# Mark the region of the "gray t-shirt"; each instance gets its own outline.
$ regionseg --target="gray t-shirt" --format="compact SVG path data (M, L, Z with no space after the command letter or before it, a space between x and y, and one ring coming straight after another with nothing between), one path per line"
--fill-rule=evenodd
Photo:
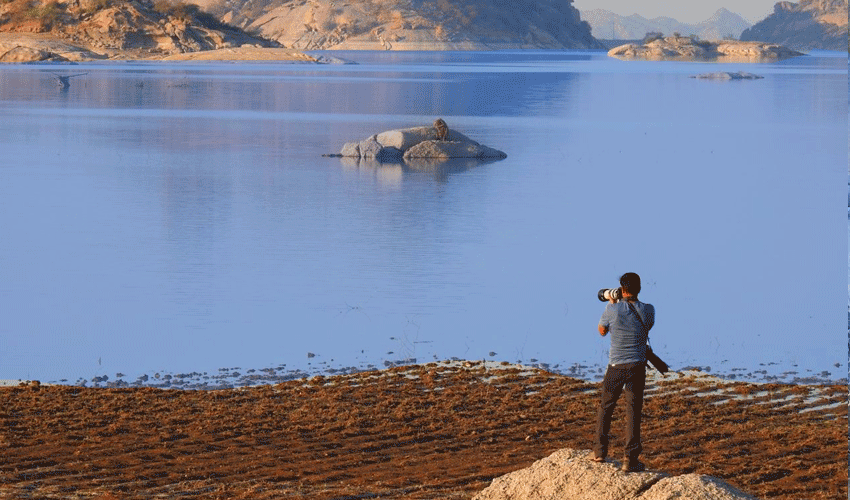
M642 363L646 361L646 346L649 329L653 327L655 319L655 311L652 305L636 301L631 303L640 315L646 328L644 332L639 320L635 317L626 301L622 300L614 304L608 303L599 323L600 326L607 327L611 336L611 347L609 353L609 364Z

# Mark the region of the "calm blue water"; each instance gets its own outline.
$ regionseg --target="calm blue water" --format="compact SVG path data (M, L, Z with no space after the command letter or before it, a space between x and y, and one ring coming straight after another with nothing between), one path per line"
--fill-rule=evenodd
M846 378L848 240L844 204L847 193L848 80L846 54L822 52L773 64L622 62L597 51L571 52L425 53L334 52L358 65L133 63L3 66L0 75L0 378L77 379L122 372L130 379L146 373L280 366L310 370L367 365L411 357L423 362L452 357L547 363L562 371L578 363L595 369L607 362L608 343L595 330L604 305L595 299L598 288L617 286L618 275L633 270L644 277L643 299L658 308L652 346L675 368L702 365L714 373ZM508 159L486 164L455 163L434 170L358 163L321 156L382 130L430 124L437 117L481 143L507 152ZM719 82L688 78L698 73L740 70L762 74L762 81ZM84 73L64 92L55 85L53 74Z

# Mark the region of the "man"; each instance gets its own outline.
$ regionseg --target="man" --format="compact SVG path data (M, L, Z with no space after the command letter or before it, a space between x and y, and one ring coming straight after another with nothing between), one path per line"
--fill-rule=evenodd
M608 451L608 435L615 406L621 393L625 390L627 429L625 456L622 471L633 472L644 470L644 465L638 459L642 449L640 435L640 426L645 382L646 352L648 333L654 324L655 312L653 305L639 302L638 295L641 289L640 277L634 273L626 273L620 277L622 297L619 301L610 299L598 325L599 333L603 336L611 332L611 345L609 353L609 362L602 386L601 401L597 417L596 442L594 449L594 461L604 462Z

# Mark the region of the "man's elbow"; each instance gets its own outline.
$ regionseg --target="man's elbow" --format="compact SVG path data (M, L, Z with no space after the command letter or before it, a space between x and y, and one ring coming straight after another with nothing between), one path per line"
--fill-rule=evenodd
M608 328L601 325L599 325L598 328L598 330L601 336L605 336L608 332Z

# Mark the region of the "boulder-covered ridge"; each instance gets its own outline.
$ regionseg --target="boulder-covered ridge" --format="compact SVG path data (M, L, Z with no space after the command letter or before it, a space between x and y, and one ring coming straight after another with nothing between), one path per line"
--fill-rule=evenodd
M495 478L490 485L475 496L472 500L524 500L532 498L536 500L669 500L685 498L692 500L756 500L756 498L739 490L715 477L699 474L688 474L673 476L660 472L625 473L620 470L619 462L610 460L604 463L597 463L591 460L593 453L589 450L577 450L566 448L557 451L526 468Z
M147 58L207 50L242 47L280 47L278 43L249 34L240 29L223 23L194 4L176 3L164 0L12 0L0 2L0 61L17 62L13 56L28 51L41 51L43 56L34 60L64 61L70 60Z
M281 43L286 47L304 50L326 49L381 50L484 50L529 48L542 49L600 49L605 48L592 36L589 24L581 20L579 12L570 0L421 0L193 0L222 20Z
M776 44L757 42L746 42L731 40L705 41L690 37L678 36L656 38L643 44L625 44L609 50L608 55L614 57L625 59L672 60L736 60L756 62L761 61L774 61L802 55L801 53Z
M409 128L390 130L373 135L361 141L346 143L337 156L391 163L396 163L426 159L441 161L457 158L484 160L496 160L508 157L504 152L482 145L456 130L449 129L446 138L440 138L434 126L423 126Z
M843 51L848 49L848 0L802 0L798 3L784 1L776 3L772 14L743 32L740 37L741 40L758 40L780 44L799 50L821 49Z

